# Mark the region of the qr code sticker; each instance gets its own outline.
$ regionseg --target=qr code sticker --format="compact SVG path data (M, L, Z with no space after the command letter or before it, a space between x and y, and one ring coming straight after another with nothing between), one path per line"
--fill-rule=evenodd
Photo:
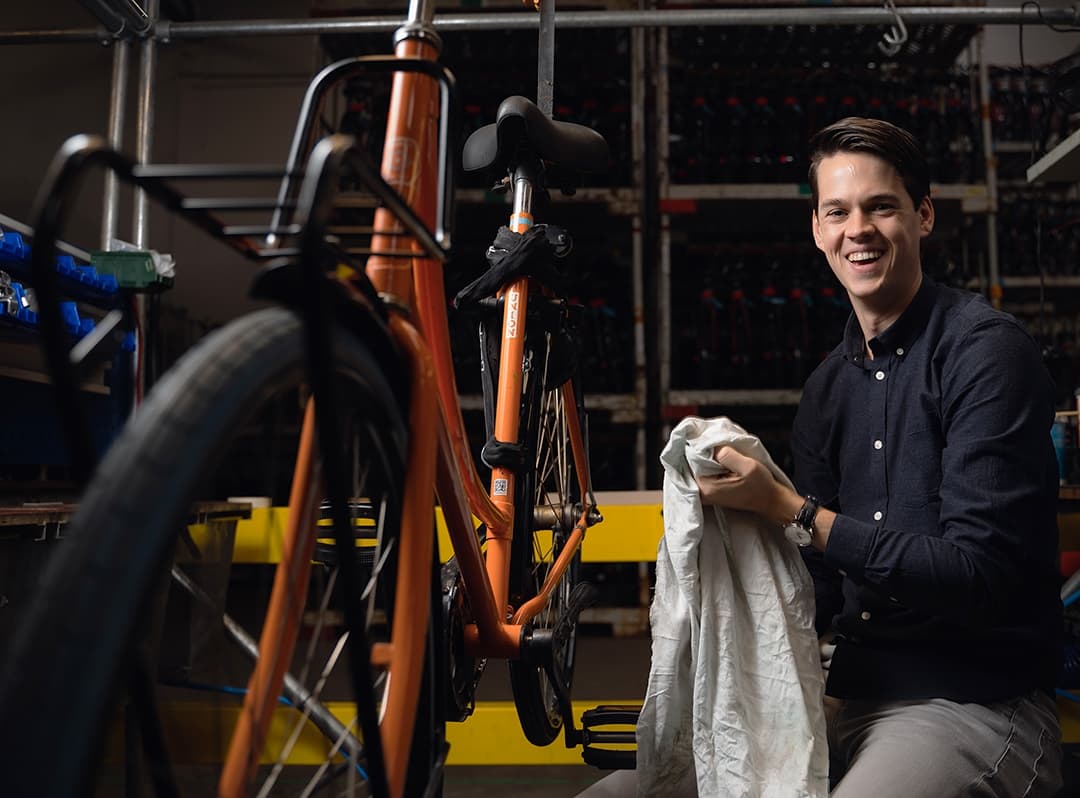
M493 494L497 496L506 496L508 493L508 479L500 478L494 480Z

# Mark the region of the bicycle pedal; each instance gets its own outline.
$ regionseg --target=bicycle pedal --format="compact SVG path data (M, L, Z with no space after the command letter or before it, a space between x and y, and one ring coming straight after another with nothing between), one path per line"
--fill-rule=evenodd
M636 725L641 707L636 705L602 705L583 713L581 734L582 756L585 763L603 769L634 769L636 765Z

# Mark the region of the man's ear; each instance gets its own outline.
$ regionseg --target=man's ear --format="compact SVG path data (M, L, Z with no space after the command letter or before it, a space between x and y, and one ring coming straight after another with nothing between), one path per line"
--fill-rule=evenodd
M923 198L917 211L920 218L920 237L925 237L929 235L933 229L935 220L935 210L932 202L929 196Z
M812 231L814 242L818 249L824 251L819 220L816 209L812 211Z

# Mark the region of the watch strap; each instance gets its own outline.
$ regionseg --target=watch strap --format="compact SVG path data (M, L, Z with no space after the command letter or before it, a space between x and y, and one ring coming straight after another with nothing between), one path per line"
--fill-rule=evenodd
M815 497L811 495L805 495L803 503L794 520L795 523L812 534L814 530L813 524L817 513L820 508L820 501Z

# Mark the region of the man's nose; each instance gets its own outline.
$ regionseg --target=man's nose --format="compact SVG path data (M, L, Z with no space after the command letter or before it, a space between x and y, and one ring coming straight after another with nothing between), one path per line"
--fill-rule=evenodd
M845 232L846 236L853 239L866 236L873 233L874 229L872 219L870 215L859 210L853 210L848 217Z

